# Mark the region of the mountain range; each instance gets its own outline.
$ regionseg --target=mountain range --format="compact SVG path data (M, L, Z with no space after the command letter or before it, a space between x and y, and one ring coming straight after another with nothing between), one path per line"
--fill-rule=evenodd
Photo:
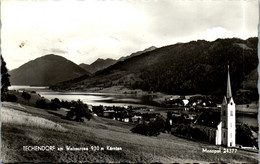
M96 61L89 65L90 64L87 64L81 63L79 66L89 72L93 74L94 73L98 71L102 70L116 63L118 61L113 59L108 58L106 59L102 59L98 58Z
M88 74L90 73L78 66L78 65L63 57L51 54L50 55L46 55L44 56L28 62L24 64L18 68L13 70L9 72L11 85L36 85L47 86L55 84L59 82L65 81L86 75L90 75Z
M129 88L136 88L151 91L156 91L179 95L177 94L185 95L189 94L224 95L226 90L227 65L229 64L230 69L232 89L234 94L239 91L246 90L254 95L254 99L258 98L257 86L255 82L258 77L256 71L258 64L257 48L258 38L251 38L244 40L236 38L230 39L218 39L212 42L206 41L204 40L192 41L188 43L179 43L159 48L152 51L145 52L140 55L129 58L110 66L103 70L98 72L92 77L81 78L81 80L74 83L65 83L54 85L53 88L60 89L82 89L92 87L108 87L116 85L122 85ZM249 77L251 73L252 77Z
M140 55L146 52L152 51L156 49L156 47L154 46L152 46L148 48L143 50L144 51L139 51L131 54L127 56L122 57L117 60L109 58L105 59L98 58L96 61L91 64L87 64L81 63L79 66L84 69L88 72L92 73L93 74L101 70L105 69L110 66L113 65L119 61L123 61L127 59L132 58L132 57Z
M135 56L141 55L142 53L154 50L156 48L153 46L142 51L139 51L128 56L120 58L119 60L111 59L112 58L103 59L99 58L91 64L87 64L81 63L83 64L78 65L60 56L52 54L43 56L36 59L28 62L16 69L9 71L10 76L11 74L10 80L12 85L41 85L46 86L56 84L56 83L71 80L74 82L88 77L95 73L104 69L116 63L121 60L121 61Z
M236 38L230 39L218 39L211 42L203 40L193 41L186 43L179 43L159 48L153 47L132 54L126 57L123 57L118 60L110 59L98 59L93 63L84 68L85 64L78 65L60 56L54 55L48 55L41 57L29 62L14 70L10 71L12 85L51 85L51 89L85 89L91 87L109 87L119 85L134 89L140 89L153 92L162 92L170 94L183 95L195 94L216 95L224 96L226 89L226 84L227 66L229 63L231 78L232 90L235 95L239 95L241 99L245 100L250 99L258 100L258 93L257 88L258 74L257 70L258 62L257 50L258 38L251 38L244 40Z

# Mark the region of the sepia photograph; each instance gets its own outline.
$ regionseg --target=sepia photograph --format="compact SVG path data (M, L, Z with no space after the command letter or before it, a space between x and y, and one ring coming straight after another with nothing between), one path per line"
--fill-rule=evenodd
M253 0L54 0L1 0L1 163L259 163L259 151L258 140L259 130L258 115L259 103L258 80L258 44L259 0Z

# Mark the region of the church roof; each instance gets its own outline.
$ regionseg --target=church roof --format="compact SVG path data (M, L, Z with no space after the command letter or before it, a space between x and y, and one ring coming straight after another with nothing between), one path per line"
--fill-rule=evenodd
M227 75L227 89L226 96L224 96L224 101L223 99L224 103L230 103L230 102L232 98L232 94L231 85L230 78L229 65L226 67L228 68Z
M228 64L228 69L227 82L227 92L226 96L228 100L232 97L231 85L230 80L229 66Z
M200 114L200 115L195 122L195 125L199 125L206 126L210 127L217 128L217 127L221 120L221 113L219 112L204 112Z

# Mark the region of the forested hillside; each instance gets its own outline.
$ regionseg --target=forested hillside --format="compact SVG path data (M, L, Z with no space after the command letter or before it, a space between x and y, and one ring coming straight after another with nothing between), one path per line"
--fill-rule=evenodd
M41 86L51 85L60 82L76 78L86 74L90 74L88 72L81 68L76 64L70 61L63 57L57 55L49 54L51 55L46 55L38 58L34 60L28 62L24 64L18 68L13 70L9 72L11 76L10 77L11 85L43 85Z
M194 41L187 43L180 43L155 49L154 51L147 52L141 55L133 57L124 61L115 64L102 71L96 73L95 76L86 79L76 83L71 83L64 88L58 84L53 88L61 88L66 89L96 87L107 87L115 85L123 85L130 88L138 88L149 91L158 91L173 94L180 94L184 95L201 93L202 94L223 95L226 90L227 64L229 63L230 69L232 88L234 95L236 91L243 89L255 94L254 99L258 98L255 83L248 88L244 88L248 85L243 85L246 79L250 84L250 79L257 79L259 75L251 72L257 68L258 64L257 48L258 38L250 38L246 40L242 40L237 38L232 39L217 39L216 41L210 42L202 40ZM250 73L255 77L248 77Z

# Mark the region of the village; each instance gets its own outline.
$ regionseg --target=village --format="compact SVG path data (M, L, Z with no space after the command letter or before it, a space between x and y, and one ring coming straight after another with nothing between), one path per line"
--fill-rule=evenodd
M175 99L170 99L166 100L168 104L172 106L171 108L155 108L157 109L146 107L130 106L124 105L126 106L95 106L89 105L89 109L94 113L94 116L104 117L119 121L136 123L140 124L141 123L148 123L157 119L160 114L165 117L169 116L170 113L171 117L181 118L185 121L194 121L199 115L203 111L207 111L218 110L217 105L203 96L199 96L193 97L188 100L180 96L179 98ZM171 122L173 120L168 120Z
M221 105L214 102L211 96L192 96L188 99L184 96L180 96L177 98L164 99L169 108L155 109L144 107L139 107L125 106L121 107L113 106L112 107L106 106L90 106L90 111L96 116L103 117L119 121L137 124L135 128L132 129L132 132L151 136L156 136L160 134L160 132L169 133L189 139L198 140L217 145L225 145L228 147L236 147L249 146L253 149L258 148L258 127L251 127L244 122L236 122L236 114L241 114L240 111L236 111L236 106L232 96L230 76L228 71L227 84L227 92Z
M258 129L257 124L248 122L244 118L248 116L253 118L255 121L257 114L257 110L250 112L251 109L258 106L258 102L253 102L249 104L236 105L232 97L231 89L227 89L227 93L223 100L222 104L216 102L216 99L212 96L200 95L178 96L169 96L165 98L163 106L137 105L106 105L98 105L84 104L81 100L68 102L57 98L49 100L46 99L34 91L29 92L25 90L9 91L14 96L8 97L9 101L14 102L18 101L24 104L38 107L39 108L52 110L49 112L68 120L80 122L83 122L85 117L89 120L96 117L100 117L122 122L135 127L130 130L134 133L149 136L157 136L161 133L166 133L191 140L203 142L216 145L225 145L228 147L249 147L250 149L254 149L258 148ZM231 88L230 80L228 80L227 88ZM243 120L237 121L239 116ZM229 132L229 138L226 137Z
M221 120L221 107L211 100L209 96L195 96L188 99L180 96L179 98L175 99L170 99L166 100L172 107L170 108L154 109L147 107L119 106L93 106L89 105L89 108L92 112L94 116L102 117L115 120L138 125L150 124L159 120L157 119L162 119L164 123L164 128L160 129L162 133L169 133L177 136L184 137L188 139L204 141L213 144L220 144L219 139L216 135L220 135L218 131L221 127L219 123ZM252 131L255 137L250 139L254 140L251 145L243 145L245 146L252 146L254 150L258 146L257 133ZM240 123L236 123L236 126L240 128L244 124ZM244 147L241 144L239 147Z

